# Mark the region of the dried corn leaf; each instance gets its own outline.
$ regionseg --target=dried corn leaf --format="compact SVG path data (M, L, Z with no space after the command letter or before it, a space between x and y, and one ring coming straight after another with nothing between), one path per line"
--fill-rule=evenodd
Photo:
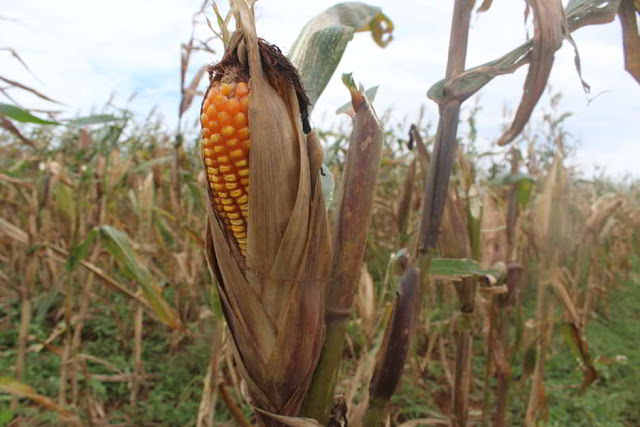
M204 76L207 69L207 65L204 65L197 71L188 87L184 88L183 91L182 98L179 110L179 117L181 117L189 108L192 104L196 94L197 94L197 89L200 82Z
M31 93L35 95L40 98L50 102L58 104L63 104L55 100L28 86L22 84L16 81L0 76L0 80L10 85L21 89Z
M451 81L442 80L434 84L428 91L428 97L441 105L449 98L456 98L463 100L471 96L497 76L514 72L520 67L530 62L530 56L533 50L534 40L530 40L497 59L465 71ZM566 21L568 25L568 32L572 32L584 26L607 23L613 21L621 0L571 0L566 9ZM544 20L550 24L554 21ZM556 25L559 18L556 16Z
M566 244L567 239L563 238L567 235L567 229L563 226L566 220L567 205L566 192L566 174L563 164L561 150L557 148L553 163L546 178L545 178L542 191L533 210L534 218L534 228L536 243L536 247L544 254L552 258L554 253Z
M255 408L256 411L268 417L281 423L286 426L297 427L323 427L317 420L309 418L284 416L276 414L271 412L265 411L259 408Z
M494 0L483 0L482 4L480 5L476 11L477 12L484 12L489 10L492 4L492 1Z
M566 18L561 0L527 0L527 4L532 8L534 17L534 34L532 48L529 54L529 67L524 86L525 90L511 127L498 140L498 145L505 145L515 139L520 133L528 121L546 86L554 61L555 53L561 46L564 39L568 33Z
M77 415L76 415L47 397L37 393L29 386L13 378L7 377L0 377L0 391L22 398L27 398L44 408L58 413L62 420L75 426L79 426L82 425Z
M618 12L622 29L623 37L623 42L625 61L625 68L634 78L640 85L640 36L638 32L638 17L640 10L636 11L638 4L634 5L632 0L622 0Z
M33 148L38 148L36 142L29 139L23 135L20 131L11 121L0 115L0 127L1 127L11 133L18 138L23 142Z

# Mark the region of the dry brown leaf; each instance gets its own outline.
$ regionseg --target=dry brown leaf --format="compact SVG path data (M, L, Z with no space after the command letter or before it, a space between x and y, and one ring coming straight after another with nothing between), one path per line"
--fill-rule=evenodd
M204 76L207 69L207 65L204 65L197 71L192 80L189 86L183 89L182 99L179 110L179 118L188 110L192 103L196 95L198 94L197 89L200 82Z
M524 86L524 93L510 129L502 135L498 141L498 145L506 145L518 136L528 121L534 108L544 91L553 65L555 53L561 46L564 39L568 33L567 22L561 0L527 0L527 5L532 9L534 17L534 33L532 50L529 54L529 68Z
M0 377L0 391L11 394L18 397L27 398L31 400L46 409L57 412L62 420L74 426L80 426L82 425L78 416L58 404L48 397L42 395L35 392L31 387L12 378L6 377Z
M482 4L480 5L476 11L477 12L484 12L489 10L492 4L492 1L494 0L483 0Z
M622 29L623 37L623 43L625 59L625 68L634 78L640 85L640 36L638 33L638 12L636 11L632 0L621 0L618 12Z

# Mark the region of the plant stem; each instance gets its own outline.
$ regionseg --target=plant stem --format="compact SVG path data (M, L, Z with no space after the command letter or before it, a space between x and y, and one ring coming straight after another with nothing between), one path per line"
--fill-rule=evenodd
M360 93L354 87L351 91L353 107L356 112L353 131L350 140L341 187L339 204L333 234L333 256L327 287L326 334L318 365L315 370L311 384L301 411L302 416L314 418L324 425L328 423L343 351L345 334L364 255L367 235L372 216L375 191L382 150L383 132L374 110Z
M456 97L448 96L440 106L440 115L433 153L427 177L418 248L418 262L421 267L421 292L426 293L429 279L428 269L422 269L422 267L429 264L431 256L435 251L449 185L450 176L457 148L457 134L460 110L462 100ZM453 13L446 76L449 81L464 71L467 51L470 20L475 0L456 0ZM471 346L470 326L461 330L457 338L456 378L454 387L452 425L457 426L466 426ZM471 283L463 283L459 295L464 318L469 316L464 307L471 304L471 312L475 295L475 282L472 278Z

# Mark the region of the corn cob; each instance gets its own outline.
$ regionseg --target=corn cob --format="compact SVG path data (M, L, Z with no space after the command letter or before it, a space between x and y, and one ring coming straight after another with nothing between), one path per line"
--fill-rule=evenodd
M202 133L201 145L213 207L228 229L233 235L242 253L246 254L249 181L249 163L250 135L248 123L249 90L247 82L215 82L210 89L204 101L201 117Z

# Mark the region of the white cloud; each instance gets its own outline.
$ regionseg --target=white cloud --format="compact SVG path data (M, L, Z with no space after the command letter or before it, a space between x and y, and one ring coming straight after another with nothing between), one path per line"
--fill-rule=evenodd
M179 66L180 44L190 36L192 14L200 7L201 0L113 0L107 3L91 0L59 0L55 2L22 0L3 4L2 16L20 19L20 23L2 22L0 33L4 45L16 48L34 70L41 81L35 80L7 55L0 55L0 74L34 86L70 106L70 114L101 106L115 90L123 104L132 93L137 92L133 109L144 115L156 104L171 126L175 125L179 91ZM379 112L393 106L394 119L415 119L422 104L427 106L428 120L437 121L437 107L424 96L430 85L442 77L446 63L452 1L397 0L380 5L395 23L394 40L384 51L377 47L366 33L356 33L336 73L316 107L314 121L319 125L349 98L340 81L341 73L350 72L367 86L381 85L376 103ZM591 96L584 95L573 64L573 49L567 44L558 54L550 83L564 94L561 109L575 113L567 122L568 130L582 142L576 160L587 170L595 162L604 163L610 172L619 175L628 171L640 177L640 170L632 159L638 158L640 127L634 125L640 116L640 88L624 70L618 21L607 25L586 27L573 34L580 49L584 78L592 87ZM495 2L490 11L473 18L467 65L474 66L501 55L525 40L523 21L524 2ZM258 4L258 28L261 36L278 45L286 52L305 22L336 2L331 0L293 3L285 0L261 0ZM503 108L505 104L514 109L521 96L525 69L513 75L498 77L480 92L482 109L477 124L486 139L496 138L503 123ZM201 55L196 58L194 66L216 60ZM590 104L587 99L601 93Z

